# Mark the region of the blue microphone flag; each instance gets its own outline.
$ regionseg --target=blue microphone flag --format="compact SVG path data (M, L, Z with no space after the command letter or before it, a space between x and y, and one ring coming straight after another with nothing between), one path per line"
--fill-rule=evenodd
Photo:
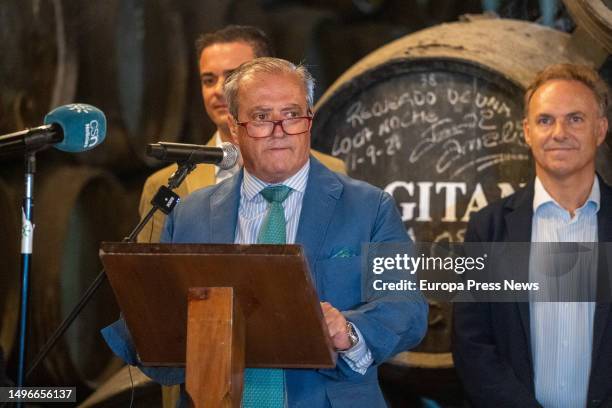
M92 149L103 142L106 136L106 130L107 124L105 115L101 110L91 105L80 103L75 103L58 107L47 114L44 119L44 123L48 125L54 124L60 126L64 137L62 141L54 145L55 148L67 152L80 152Z

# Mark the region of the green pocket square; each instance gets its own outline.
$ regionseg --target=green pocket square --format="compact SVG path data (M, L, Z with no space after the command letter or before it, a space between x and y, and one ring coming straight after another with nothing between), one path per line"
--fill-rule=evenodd
M343 248L331 256L331 258L344 258L351 257L355 256L355 254L347 248Z

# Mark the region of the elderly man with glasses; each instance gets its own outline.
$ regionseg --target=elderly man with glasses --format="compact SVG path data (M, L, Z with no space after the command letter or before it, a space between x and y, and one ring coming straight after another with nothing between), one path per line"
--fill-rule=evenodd
M408 242L409 238L393 200L388 194L373 186L330 171L310 154L310 131L312 119L313 79L305 68L277 58L259 58L242 65L227 78L224 89L230 115L230 129L233 140L240 148L245 166L239 173L217 185L195 192L182 201L168 218L162 236L162 242L183 243L295 243L303 245L332 342L340 356L334 369L246 369L242 403L244 407L382 407L386 406L378 383L377 366L397 353L416 346L424 336L427 324L427 304L420 295L414 298L380 296L364 303L361 290L361 249L365 242ZM161 382L169 382L164 369L146 369L146 373Z
M216 131L205 145L219 147L224 142L229 142L231 137L228 125L228 109L223 93L223 84L227 75L243 63L258 57L274 56L271 41L264 32L253 26L229 25L217 31L201 35L196 42L202 99L208 117L216 127ZM238 164L231 169L223 170L211 165L199 165L186 177L184 181L175 191L182 198L197 190L220 182L234 174L239 168ZM159 187L166 184L177 168L176 163L159 170L150 176L145 182L140 200L139 209L140 216L144 217L151 208L151 202ZM166 216L158 210L137 237L139 242L159 242ZM339 159L312 149L311 153L328 168L336 172L346 174L344 162Z

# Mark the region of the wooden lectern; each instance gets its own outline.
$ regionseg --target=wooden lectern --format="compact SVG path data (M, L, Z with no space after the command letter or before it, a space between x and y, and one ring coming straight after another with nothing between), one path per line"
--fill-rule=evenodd
M100 252L101 259L134 342L140 360L144 366L186 366L186 391L195 407L240 407L244 367L311 368L334 368L336 357L301 247L297 245L164 244L103 243Z

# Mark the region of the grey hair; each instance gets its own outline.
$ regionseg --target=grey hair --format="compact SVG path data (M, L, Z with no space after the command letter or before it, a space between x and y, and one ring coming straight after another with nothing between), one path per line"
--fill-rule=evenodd
M272 74L285 74L297 76L304 87L308 109L312 110L314 103L314 90L315 80L305 66L301 65L296 65L284 59L269 57L261 57L244 63L231 73L226 79L224 83L224 94L229 112L236 120L238 116L238 90L243 79L248 76L261 73Z

